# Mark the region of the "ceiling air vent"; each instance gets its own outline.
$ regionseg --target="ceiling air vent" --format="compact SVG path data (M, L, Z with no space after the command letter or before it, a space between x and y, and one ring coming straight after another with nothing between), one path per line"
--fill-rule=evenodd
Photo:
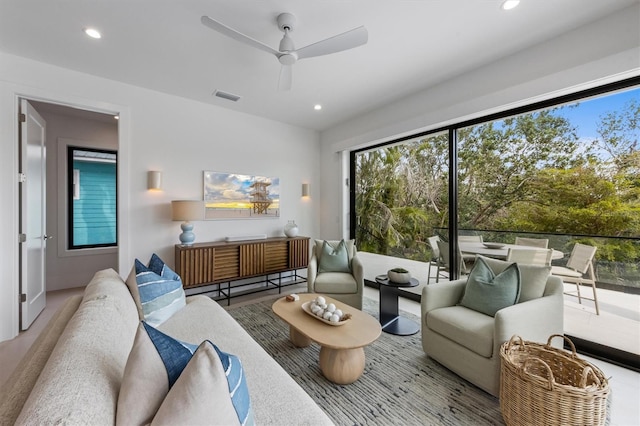
M226 92L218 90L213 91L213 96L228 100L235 102L237 102L240 98L240 96L236 95Z

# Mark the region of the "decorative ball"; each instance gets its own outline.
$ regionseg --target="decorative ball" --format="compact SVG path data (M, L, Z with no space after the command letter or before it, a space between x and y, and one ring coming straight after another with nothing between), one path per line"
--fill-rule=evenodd
M319 295L316 299L316 303L319 305L322 305L326 303L326 301L324 297L320 296Z
M315 314L319 317L323 317L325 311L322 309L318 309Z
M342 317L343 313L340 309L336 309L334 312L334 314L338 316L340 318Z
M329 320L332 322L336 323L340 321L340 317L337 315L333 314L333 316L332 314Z
M336 309L336 308L335 304L331 303L329 305L328 303L326 310L333 313Z
M323 315L323 317L325 320L329 320L331 318L332 314L331 312L325 311Z

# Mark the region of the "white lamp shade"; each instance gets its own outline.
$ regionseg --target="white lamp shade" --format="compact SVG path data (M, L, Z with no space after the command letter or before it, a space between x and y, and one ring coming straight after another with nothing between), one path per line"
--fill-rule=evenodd
M177 221L195 221L204 219L204 202L197 200L175 200L171 202L172 204L172 220Z

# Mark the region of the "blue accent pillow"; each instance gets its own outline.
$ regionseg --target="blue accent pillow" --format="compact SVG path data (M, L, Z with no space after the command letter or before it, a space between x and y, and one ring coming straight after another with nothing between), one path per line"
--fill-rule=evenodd
M322 250L319 258L318 273L329 272L340 272L349 273L351 272L346 245L344 240L341 240L337 246L333 247L329 242L325 241L323 243Z
M142 323L151 341L155 347L167 371L169 388L171 388L180 375L184 368L191 358L198 346L177 340L159 331L143 321Z
M229 395L241 425L253 424L253 417L247 384L241 361L238 357L222 351L210 341L206 340L205 342L211 344L220 358L228 384ZM143 322L144 327L160 356L165 366L169 380L169 389L174 384L191 359L198 346L179 341L159 331Z
M517 303L520 297L521 281L519 268L517 263L512 263L496 276L493 271L481 257L478 257L472 270L469 275L464 294L460 302L460 305L487 315L494 316L498 310L511 306Z
M147 267L136 258L132 274L135 278L129 277L127 284L138 306L141 318L156 328L176 312L186 305L186 299L180 276L171 270L154 252Z
M245 425L249 421L253 425L253 416L251 410L250 399L243 368L241 363L238 357L221 351L218 347L209 341L218 354L222 363L226 375L231 399L241 425Z

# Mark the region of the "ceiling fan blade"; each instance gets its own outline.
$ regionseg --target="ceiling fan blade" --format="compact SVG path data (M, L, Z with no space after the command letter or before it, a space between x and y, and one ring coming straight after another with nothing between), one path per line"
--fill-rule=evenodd
M287 91L291 89L292 85L292 65L282 65L279 78L278 89L280 91Z
M207 16L202 16L201 19L202 24L228 37L271 54L278 56L280 52L263 43L241 33Z
M359 27L354 29L304 47L296 50L299 59L325 55L347 50L367 43L368 39L368 32L364 26Z

